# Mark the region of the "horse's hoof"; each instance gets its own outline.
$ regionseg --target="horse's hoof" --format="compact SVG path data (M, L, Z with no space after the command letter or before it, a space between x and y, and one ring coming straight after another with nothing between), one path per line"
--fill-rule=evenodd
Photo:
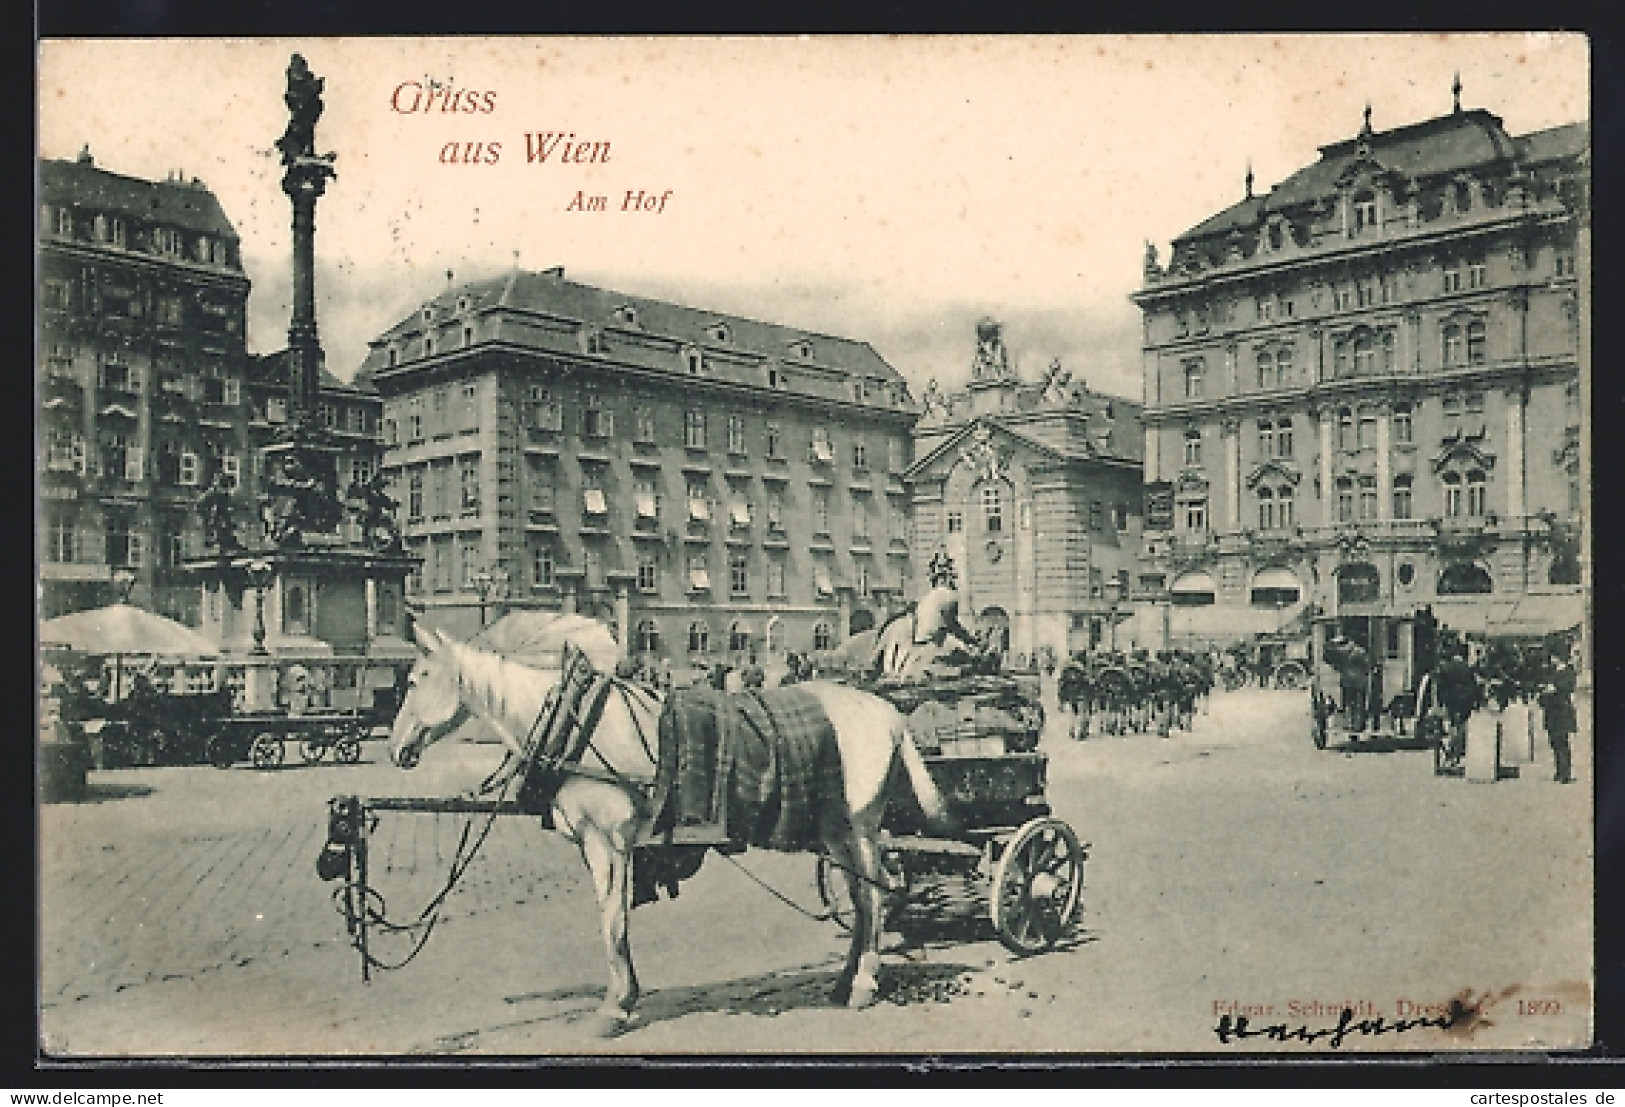
M620 1036L632 1028L633 1019L629 1013L620 1012L612 1013L598 1012L589 1020L589 1028L595 1037L602 1039L612 1039Z

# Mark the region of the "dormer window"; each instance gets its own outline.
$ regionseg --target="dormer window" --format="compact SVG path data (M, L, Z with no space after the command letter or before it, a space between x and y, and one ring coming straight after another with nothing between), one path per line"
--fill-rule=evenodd
M578 333L578 341L583 352L590 355L601 355L605 353L607 348L602 332L594 327L583 327Z
M703 372L704 364L704 358L702 352L694 347L686 347L682 352L682 358L686 372L691 376L699 376Z
M786 385L786 380L784 372L775 365L768 368L767 372L768 386L772 389L783 389Z
M74 222L72 210L66 207L61 207L56 210L56 234L65 237L72 237L74 228Z
M630 305L622 305L613 311L613 318L619 323L625 326L634 327L638 325L638 317L636 308Z
M434 319L434 312L432 306L426 306L422 311L422 319L425 324L431 324Z
M467 296L463 296L458 298L457 307L459 314L467 311L469 307L469 300Z
M798 357L804 359L810 359L812 356L812 345L810 341L803 339L798 339L789 344L791 351Z
M388 367L395 367L398 363L398 350L392 346L386 350L386 363Z
M1375 195L1368 190L1354 195L1352 206L1353 224L1352 228L1355 233L1376 228L1378 224L1378 209Z
M1465 213L1471 210L1472 204L1472 189L1469 182L1463 180L1455 182L1452 188L1452 199L1455 211L1459 213Z
M426 334L423 340L424 355L427 357L433 355L435 351L435 345L434 336Z
M712 341L720 343L727 343L731 341L731 334L729 329L726 324L720 323L715 323L707 328L706 334Z

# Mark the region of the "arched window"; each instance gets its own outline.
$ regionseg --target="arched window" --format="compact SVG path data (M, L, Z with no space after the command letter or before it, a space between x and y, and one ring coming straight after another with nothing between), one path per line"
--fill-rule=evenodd
M636 627L636 647L639 652L652 654L660 652L660 641L657 623L651 619L646 619L639 622Z
M1259 352L1257 359L1257 383L1260 390L1274 387L1276 382L1274 354L1269 350Z
M1338 410L1337 414L1338 426L1338 449L1347 451L1355 448L1355 428L1354 415L1351 408L1345 407Z
M833 645L833 638L829 624L820 622L815 625L813 633L813 646L815 650L823 651L831 649Z
M1487 486L1485 472L1476 469L1468 472L1466 476L1467 498L1466 515L1477 517L1487 514Z
M1444 516L1452 518L1461 516L1463 504L1462 493L1462 479L1460 473L1448 472L1442 475L1442 481L1444 493Z
M1377 567L1368 562L1343 565L1337 570L1338 597L1339 603L1366 603L1378 601L1381 591L1380 576Z
M704 653L709 652L709 628L704 622L693 622L688 629L688 649L690 653Z
M1184 465L1189 466L1200 466L1202 462L1202 442L1200 430L1196 428L1190 428L1185 431L1184 438Z

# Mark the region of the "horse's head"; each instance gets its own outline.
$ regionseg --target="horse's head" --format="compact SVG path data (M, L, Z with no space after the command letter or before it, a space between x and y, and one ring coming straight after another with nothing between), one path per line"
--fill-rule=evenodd
M460 699L455 659L444 638L438 631L414 624L413 631L422 653L408 675L407 686L392 728L390 744L390 759L401 768L414 768L427 747L453 730L463 721L466 710Z

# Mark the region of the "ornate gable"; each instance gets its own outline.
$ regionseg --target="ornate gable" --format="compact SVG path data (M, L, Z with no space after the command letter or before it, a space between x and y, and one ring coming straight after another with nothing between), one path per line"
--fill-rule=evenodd
M1487 471L1495 465L1495 456L1485 450L1474 439L1464 438L1448 444L1432 460L1433 470L1437 473L1449 468L1479 468Z
M1247 489L1253 489L1266 480L1273 484L1286 483L1296 486L1302 480L1302 474L1293 467L1272 459L1256 466L1247 477L1245 482Z

